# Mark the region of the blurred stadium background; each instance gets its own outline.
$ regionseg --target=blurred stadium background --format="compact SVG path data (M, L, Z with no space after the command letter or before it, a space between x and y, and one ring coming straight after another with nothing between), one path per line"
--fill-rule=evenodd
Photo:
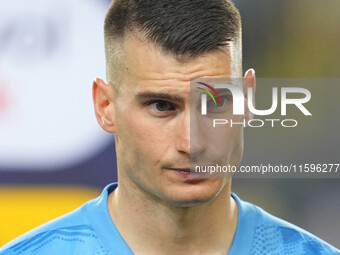
M104 17L110 1L106 0L22 0L2 1L0 11L0 246L17 236L40 224L74 209L88 200L97 196L105 185L116 180L114 138L99 128L96 122L91 97L92 80L96 77L105 77L103 26ZM315 1L305 0L233 0L241 13L243 19L244 69L255 68L258 77L313 78L339 78L340 62L340 0ZM234 179L233 189L241 198L259 205L268 211L300 226L319 236L339 248L340 244L340 179ZM299 160L304 162L304 155L315 158L317 163L339 163L340 137L335 130L339 130L339 103L336 99L331 102L321 95L314 95L319 98L313 107L317 109L319 105L333 109L336 116L324 116L323 121L332 120L332 127L325 125L308 126L308 136L301 132L283 137L277 132L264 129L246 129L244 164L251 165L269 157L279 163L282 158L286 162ZM308 141L308 146L303 142Z

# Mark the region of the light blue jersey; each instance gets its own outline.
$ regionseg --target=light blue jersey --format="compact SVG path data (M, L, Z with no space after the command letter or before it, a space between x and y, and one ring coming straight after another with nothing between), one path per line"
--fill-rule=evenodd
M1 248L0 249L0 255L26 255L30 254L39 255L52 255L56 254L61 255L114 255L132 255L133 253L116 228L110 217L107 207L107 203L108 195L117 187L117 183L113 183L105 187L100 197L86 203L76 210L43 225L19 237ZM235 235L229 255L293 255L313 255L320 254L325 255L336 254L340 255L340 251L311 234L300 228L275 217L269 214L260 208L247 202L242 201L234 193L232 195L238 205L238 222Z

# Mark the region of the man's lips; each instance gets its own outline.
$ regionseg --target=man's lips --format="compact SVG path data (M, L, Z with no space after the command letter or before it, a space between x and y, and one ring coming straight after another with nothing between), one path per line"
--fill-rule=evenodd
M178 171L186 172L190 172L190 167L188 168L168 168L169 170Z
M200 178L198 179L202 178L202 173L199 173L195 172L194 168L168 168L168 170L171 170L176 172L181 175L186 176L191 178L189 179L191 179Z

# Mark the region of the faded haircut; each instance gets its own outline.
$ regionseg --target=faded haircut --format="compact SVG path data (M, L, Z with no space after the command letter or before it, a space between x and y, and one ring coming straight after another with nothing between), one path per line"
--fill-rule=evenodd
M125 36L129 33L139 33L148 41L158 46L166 53L170 53L177 61L182 62L220 48L224 46L229 46L233 45L236 50L231 51L232 71L239 75L242 70L241 20L239 12L231 1L227 0L113 0L106 16L104 25L105 47L107 70L107 74L108 78L111 83L119 83L120 78L119 76L121 65L124 60L123 45Z

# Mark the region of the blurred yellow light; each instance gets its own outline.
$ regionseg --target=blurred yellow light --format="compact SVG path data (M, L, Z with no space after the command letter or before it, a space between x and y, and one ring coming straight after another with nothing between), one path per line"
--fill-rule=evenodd
M98 196L100 194L100 190L85 187L65 186L8 186L4 187L0 187L0 245L1 246L18 236L52 219L62 215L75 209L87 201Z

